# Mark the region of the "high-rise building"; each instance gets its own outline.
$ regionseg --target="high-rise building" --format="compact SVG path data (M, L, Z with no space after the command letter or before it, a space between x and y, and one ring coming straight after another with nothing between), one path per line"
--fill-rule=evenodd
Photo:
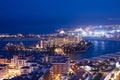
M69 71L70 66L70 62L68 58L67 57L63 57L59 56L61 57L54 58L52 61L53 66L51 67L50 72L51 76L53 80L61 80L62 75L64 75L68 73Z

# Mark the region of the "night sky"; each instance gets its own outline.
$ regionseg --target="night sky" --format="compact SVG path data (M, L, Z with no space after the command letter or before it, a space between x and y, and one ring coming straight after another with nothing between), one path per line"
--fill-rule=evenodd
M77 25L93 25L116 24L120 24L120 0L0 0L0 33L9 33L13 34L18 33L41 33L41 34L45 33L49 33L57 29L65 27L73 27Z

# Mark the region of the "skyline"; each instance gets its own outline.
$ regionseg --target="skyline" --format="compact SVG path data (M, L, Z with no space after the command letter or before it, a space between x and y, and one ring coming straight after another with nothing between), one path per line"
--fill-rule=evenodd
M120 0L0 0L0 80L120 80L120 4L119 6Z
M85 1L79 0L74 1L70 0L62 0L58 1L56 0L48 1L50 0L41 1L37 0L37 1L28 0L24 1L25 0L17 1L16 0L10 1L9 0L7 1L1 0L0 3L0 12L1 10L0 17L0 24L1 28L0 32L3 33L22 33L20 32L27 33L49 33L56 29L67 27L67 28L72 27L76 27L76 25L95 25L114 24L119 24L120 20L120 4L119 6L120 1L116 0L109 0L104 1L104 0L97 1L93 0L95 1L83 0ZM49 26L49 30L47 29Z

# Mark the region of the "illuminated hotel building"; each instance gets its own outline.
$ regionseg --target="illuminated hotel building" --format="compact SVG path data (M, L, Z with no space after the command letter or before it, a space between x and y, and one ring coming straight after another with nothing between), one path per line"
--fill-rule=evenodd
M48 39L48 42L50 46L54 46L53 45L57 46L61 46L65 44L69 44L78 43L81 41L82 41L82 37L80 35L76 36L70 35L63 34L65 35L58 35L52 38Z
M59 34L48 36L48 38L46 39L42 39L39 44L39 47L42 48L46 48L47 46L51 47L56 46L61 46L66 44L70 44L79 43L81 40L82 42L82 36L80 35L74 35L66 33L63 31L62 30Z
M13 58L11 60L11 64L15 66L13 67L19 69L22 67L26 65L26 61L30 60L29 59L29 57L26 57L16 56L17 55L13 56Z
M0 57L0 64L8 64L9 62L8 63L9 60L3 57Z
M52 61L53 66L50 68L50 73L53 80L61 80L61 77L69 72L70 62L68 58L64 57L58 57L60 58L56 57L58 58L54 58Z
M0 80L1 80L1 77L2 79L4 75L7 74L8 74L8 65L6 64L0 64Z

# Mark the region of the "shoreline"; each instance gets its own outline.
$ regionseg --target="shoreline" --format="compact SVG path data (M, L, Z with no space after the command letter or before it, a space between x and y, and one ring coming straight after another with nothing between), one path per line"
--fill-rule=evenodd
M0 51L11 52L19 52L24 53L28 52L32 53L36 52L37 53L47 53L49 52L45 49L40 50L42 49L39 50L29 49L18 50L12 51L10 51L8 49L8 51L4 49L0 49ZM91 45L89 46L87 46L87 48L83 50L70 52L71 53L64 53L66 54L79 53L85 52L86 51L91 47L93 46ZM53 53L55 53L54 51ZM51 53L51 52L50 51L50 53Z
M41 40L41 38L23 38L25 37L21 38L16 38L12 37L2 38L0 36L0 41L27 41L27 40L31 41L35 40L33 41ZM83 37L83 40L100 40L109 41L107 40L112 41L120 41L120 39L116 38L110 38L98 37Z
M104 38L100 37L102 38L92 37L83 37L83 40L97 40L110 41L120 41L120 39L116 38Z
M79 61L90 60L93 61L101 58L102 59L102 57L104 58L104 57L106 57L105 59L107 59L107 58L116 58L116 57L120 57L115 55L120 55L120 51L114 53L109 53L104 55L99 55L99 56L91 57L91 58L83 58L78 60L73 60L79 62ZM103 60L105 60L103 59ZM107 57L106 56L107 56Z
M103 53L101 52L97 54L97 56L93 54L94 52L93 50L91 55L86 56L88 53L89 52L89 48L88 48L88 51L85 50L79 51L76 54L73 53L73 55L69 55L72 56L75 55L78 58L73 60L77 60L80 59L80 58L83 59L83 58L90 58L91 57L91 58L95 56L96 56L96 57L100 55L103 55ZM86 38L86 40L90 39L91 42L93 40L93 41L96 40L96 41L102 41L102 40L106 42L106 41L110 41L111 44L111 41L114 41L115 43L113 44L114 45L116 44L116 42L119 44L120 43L120 40L119 41L114 39L100 39L100 38L94 38L94 39L91 38ZM116 53L116 52L119 52L118 48L117 50L112 51L112 54L114 52ZM111 53L109 53L109 51L105 52L104 54L111 54ZM30 37L31 41L32 41L33 38L32 39ZM72 59L76 57L71 57ZM85 52L85 56L83 56ZM27 39L25 39L26 40L25 42L27 41ZM36 38L33 41L36 40ZM3 42L6 40L3 40ZM112 49L110 48L110 49ZM90 56L88 57L88 56ZM40 39L40 38L39 38ZM84 39L84 38L83 38ZM16 40L16 39L15 39ZM92 39L92 40L91 39ZM28 40L29 41L29 40ZM1 41L2 42L2 41ZM100 43L100 42L99 42ZM94 45L93 46L94 46ZM119 47L119 46L118 46ZM106 48L106 47L105 47ZM91 53L91 52L90 53ZM72 54L72 53L71 54ZM77 56L76 55L77 55ZM79 55L80 55L80 56ZM79 56L79 57L78 56Z

